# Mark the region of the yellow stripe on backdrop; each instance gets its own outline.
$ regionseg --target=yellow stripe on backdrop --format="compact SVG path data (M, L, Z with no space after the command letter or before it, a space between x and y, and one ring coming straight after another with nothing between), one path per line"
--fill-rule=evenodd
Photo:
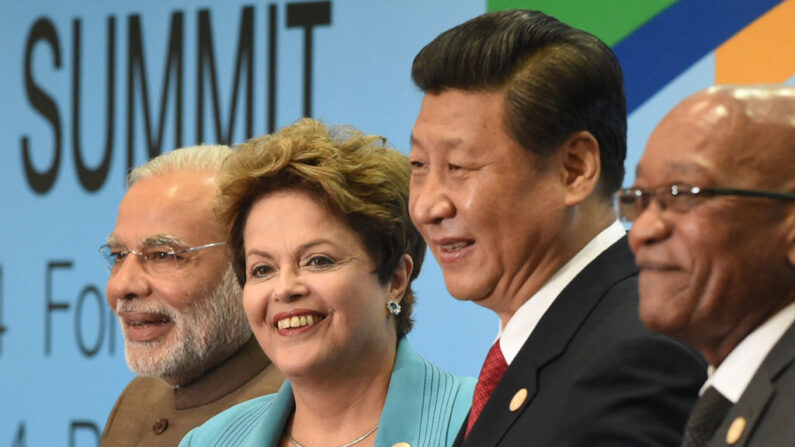
M750 24L717 48L715 56L715 83L720 84L778 83L786 81L795 75L795 0L786 0Z

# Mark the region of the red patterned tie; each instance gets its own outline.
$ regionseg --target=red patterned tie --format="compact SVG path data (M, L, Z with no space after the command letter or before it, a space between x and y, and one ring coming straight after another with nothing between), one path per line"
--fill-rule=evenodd
M497 340L489 351L482 368L480 374L474 393L472 406L468 420L465 436L468 436L473 426L494 389L504 374L508 366L499 346L499 340Z

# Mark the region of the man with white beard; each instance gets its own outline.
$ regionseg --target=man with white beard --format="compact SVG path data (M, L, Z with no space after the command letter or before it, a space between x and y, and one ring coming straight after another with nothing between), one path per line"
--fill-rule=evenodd
M176 150L160 156L133 170L128 179L129 190L121 202L115 228L100 250L111 271L106 290L108 302L117 315L124 335L126 360L131 370L140 375L128 385L117 401L108 419L101 441L102 446L174 446L191 429L232 405L278 390L284 378L262 352L252 335L242 307L241 290L232 272L224 245L224 230L215 220L213 208L217 193L216 176L231 149L225 146L198 146Z

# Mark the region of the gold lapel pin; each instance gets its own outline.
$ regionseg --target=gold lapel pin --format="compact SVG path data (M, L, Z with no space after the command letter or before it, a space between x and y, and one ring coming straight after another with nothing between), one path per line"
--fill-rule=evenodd
M397 442L399 443L395 443L392 447L411 447L411 445L409 443L405 442Z
M731 424L727 432L726 438L726 442L731 445L737 443L741 437L746 426L747 420L743 417L737 417Z
M522 406L526 400L528 395L528 391L526 388L522 388L516 392L510 402L509 406L510 412L514 412Z

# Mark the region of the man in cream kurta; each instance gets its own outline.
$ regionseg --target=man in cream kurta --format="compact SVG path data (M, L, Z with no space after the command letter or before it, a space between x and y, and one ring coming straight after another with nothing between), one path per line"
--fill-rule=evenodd
M125 353L128 366L140 376L132 381L119 398L110 415L101 439L102 446L173 446L192 428L232 405L251 398L277 391L283 379L253 339L242 306L241 289L231 270L224 240L225 233L214 217L213 208L217 192L216 175L231 148L223 146L200 146L176 150L158 157L131 172L128 181L129 189L120 206L115 227L100 250L110 271L106 292L108 302L118 317L125 340Z

